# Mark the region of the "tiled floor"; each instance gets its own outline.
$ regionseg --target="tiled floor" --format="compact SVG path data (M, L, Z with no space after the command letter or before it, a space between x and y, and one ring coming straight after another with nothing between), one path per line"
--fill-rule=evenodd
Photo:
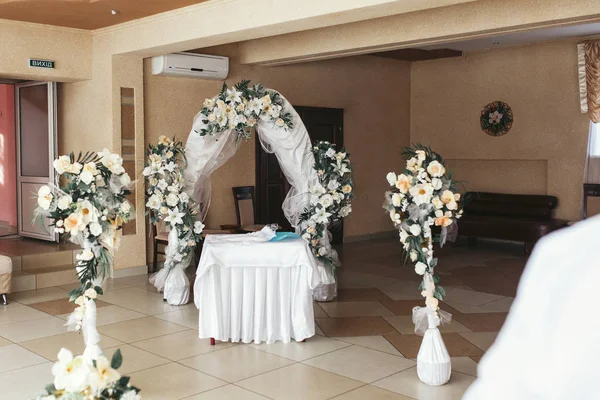
M453 371L450 383L440 387L429 387L418 381L415 361L422 337L414 335L411 317L412 308L423 303L418 293L418 278L409 266L403 267L399 244L393 239L345 245L340 251L344 266L339 271L339 296L335 302L315 304L316 336L303 343L246 345L219 343L215 346L197 338L198 313L193 304L177 307L168 306L143 275L106 282L105 294L98 303L98 322L102 346L108 355L120 347L125 359L121 372L130 375L134 384L142 389L143 398L151 400L266 399L459 399L475 378L477 364L494 340L510 308L520 274L526 261L519 248L483 248L451 247L440 250L439 274L448 296L440 308L453 314L453 323L440 328L452 360ZM66 301L66 294L74 284L35 291L15 293L9 306L0 307L0 386L3 398L12 400L29 399L51 381L51 363L63 346L81 354L84 340L76 333L67 332L64 323L73 306Z

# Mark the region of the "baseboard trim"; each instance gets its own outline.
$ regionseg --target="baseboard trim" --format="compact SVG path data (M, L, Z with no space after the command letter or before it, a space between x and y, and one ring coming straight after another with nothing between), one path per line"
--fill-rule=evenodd
M353 243L363 241L382 239L395 237L399 234L397 230L391 230L387 231L383 231L360 235L348 236L344 238L344 243Z
M148 269L149 271L148 265L142 265L142 266L126 268L113 270L112 276L110 277L115 278L121 278L139 275L144 275L148 274Z

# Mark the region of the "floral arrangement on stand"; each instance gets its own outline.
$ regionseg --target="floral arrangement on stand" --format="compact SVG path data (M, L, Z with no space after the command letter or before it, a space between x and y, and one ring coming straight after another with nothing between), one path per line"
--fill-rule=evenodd
M386 193L384 207L388 212L394 225L399 231L400 240L404 247L406 257L415 263L415 272L424 277L419 289L426 300L426 305L438 316L438 301L443 299L445 292L441 286L436 286L439 282L439 277L434 272L438 260L434 256L434 243L443 246L448 236L448 230L456 228L456 220L462 216L461 198L452 179L445 166L442 157L426 146L417 145L412 148L406 148L403 153L407 166L400 175L390 171L386 178L391 187ZM434 233L433 227L441 229L439 234Z
M131 179L122 166L123 159L105 148L101 153L80 153L76 158L73 153L61 156L53 162L54 169L64 180L66 184L61 188L44 185L38 190L38 205L36 213L40 218L50 218L54 231L82 247L83 251L77 256L76 269L81 286L69 292L69 300L78 306L68 319L68 325L75 330L84 329L86 340L97 336L95 316L95 303L97 296L103 293L100 284L110 273L112 262L111 252L118 249L124 223L133 219L135 214L132 206L124 197L130 193ZM100 349L93 350L90 346L97 346L98 337L95 343L87 343L85 355L94 359Z
M509 132L512 127L513 121L513 111L507 103L500 101L495 101L485 106L483 110L481 111L480 122L482 130L491 136L501 136Z
M46 387L46 393L37 397L36 400L141 400L142 398L139 394L140 390L130 385L130 378L119 374L117 370L122 364L123 358L119 349L114 353L110 362L105 356L100 356L93 362L82 356L74 357L70 351L63 348L58 354L58 360L52 367L54 382Z
M143 171L146 181L146 205L151 223L156 224L163 220L169 224L171 230L165 265L161 273L153 278L153 282L159 290L163 290L166 280L174 267L178 266L184 269L191 263L195 248L201 240L204 227L203 222L195 220L198 213L198 206L184 190L184 180L182 168L185 164L185 148L183 143L162 135L159 139L157 146L149 145L147 152L147 165Z
M214 98L205 100L200 113L206 118L202 120L207 126L198 132L201 136L217 134L228 129L235 129L239 138L249 139L252 131L259 120L268 121L286 130L292 128L291 114L283 112L283 100L279 93L267 90L261 85L250 86L250 80L243 80L229 89L225 83L219 94Z
M312 150L315 160L314 168L319 178L319 183L310 188L311 197L309 207L301 214L300 219L301 236L308 241L310 248L317 259L333 270L338 264L337 255L331 247L327 233L327 226L336 224L352 212L351 201L353 197L353 188L352 171L349 156L343 147L338 153L335 145L325 141L320 141L315 144Z

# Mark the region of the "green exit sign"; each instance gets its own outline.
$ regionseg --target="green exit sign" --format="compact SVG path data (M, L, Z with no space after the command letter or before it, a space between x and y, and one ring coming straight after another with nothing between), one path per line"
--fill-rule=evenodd
M30 59L29 61L29 65L30 67L41 68L45 68L54 69L55 67L55 62L51 60Z

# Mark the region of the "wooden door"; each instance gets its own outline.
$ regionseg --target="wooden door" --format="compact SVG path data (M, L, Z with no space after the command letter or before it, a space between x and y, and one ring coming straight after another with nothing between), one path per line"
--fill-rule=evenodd
M275 155L266 153L258 142L256 148L256 204L258 221L263 224L276 222L286 230L290 230L291 226L285 217L281 208L283 202L290 188L289 184L280 168ZM299 106L295 108L303 122L313 143L317 141L327 141L336 144L339 148L343 146L343 109ZM339 244L343 243L343 224L332 230L332 244Z

